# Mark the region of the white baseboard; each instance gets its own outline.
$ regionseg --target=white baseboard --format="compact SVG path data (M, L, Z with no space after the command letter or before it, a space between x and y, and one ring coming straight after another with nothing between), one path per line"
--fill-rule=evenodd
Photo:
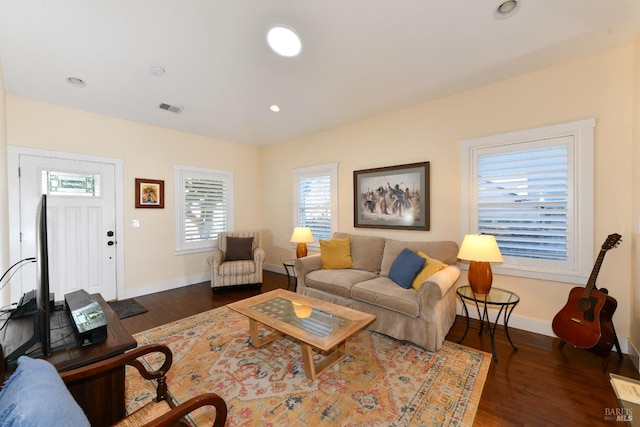
M557 337L554 333L550 322L535 319L520 315L514 314L509 318L509 328L513 328L535 333L551 337ZM637 368L639 362L638 352L627 337L622 337L618 336L618 338L622 352L629 355L632 359ZM474 312L475 308L469 307L469 314L472 319L479 319L477 311ZM457 305L457 314L461 316L465 316L460 302L458 300ZM492 324L497 314L497 310L488 310ZM499 324L503 325L503 318L501 314Z
M264 263L266 264L263 264L263 270L265 270L281 274L286 275L286 272L284 267L282 264L278 265L268 264Z
M150 294L179 288L203 282L210 281L211 278L210 273L206 272L201 274L188 277L177 280L159 283L143 287L123 290L118 292L118 299L121 300Z

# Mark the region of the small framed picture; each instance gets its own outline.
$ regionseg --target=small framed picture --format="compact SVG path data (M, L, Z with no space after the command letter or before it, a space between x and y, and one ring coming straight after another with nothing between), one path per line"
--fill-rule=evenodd
M159 180L145 179L135 178L135 208L164 208L164 180Z
M430 191L429 162L417 163L354 171L353 175L354 185L354 227L401 229L429 231L430 227Z

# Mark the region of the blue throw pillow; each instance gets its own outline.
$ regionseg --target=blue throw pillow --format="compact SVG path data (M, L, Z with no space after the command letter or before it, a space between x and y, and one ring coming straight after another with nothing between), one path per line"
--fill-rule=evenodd
M389 278L402 287L407 289L411 288L413 280L421 270L426 261L424 258L407 248L404 248L392 264L389 274Z
M6 382L0 393L0 426L33 427L42 426L89 427L89 422L82 410L73 398L53 365L43 360L21 356L18 360L18 365L16 370Z

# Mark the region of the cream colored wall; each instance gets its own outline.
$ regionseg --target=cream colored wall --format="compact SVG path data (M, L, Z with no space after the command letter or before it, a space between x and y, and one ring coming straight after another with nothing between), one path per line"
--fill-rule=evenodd
M185 277L198 279L207 274L203 262L209 254L203 253L179 256L174 256L174 199L173 168L174 164L234 171L235 203L235 229L262 229L262 197L260 191L252 191L260 180L261 170L259 149L138 123L80 111L9 95L7 101L8 145L118 158L124 160L125 240L119 247L125 249L125 271L126 289L130 292L151 286L184 284ZM159 179L165 181L165 209L134 209L134 182L135 178ZM128 228L131 218L140 220L140 228Z
M0 176L4 177L0 181L0 201L5 201L7 200L8 191L7 182L7 152L6 129L6 105L5 101L6 97L5 93L1 62L0 63ZM7 237L0 238L0 276L10 267L9 249L9 242ZM8 203L2 202L0 205L0 236L9 236L8 213ZM9 288L7 285L4 289L0 290L0 302L7 302L9 298ZM0 284L2 287L3 280Z
M633 118L633 176L632 180L633 186L633 219L635 227L640 228L640 116L640 34L635 42L634 47L635 54L634 56L633 81L634 85L633 90L634 99ZM635 365L640 368L640 363L638 357L638 350L640 346L640 234L640 229L634 229L633 239L631 241L633 250L631 259L633 268L630 293L631 309L631 322L630 326L631 332L630 337L635 349L633 353Z
M630 333L631 221L632 186L631 179L632 127L632 74L635 50L629 46L439 100L296 140L264 148L261 153L264 172L263 191L274 196L265 198L264 211L265 227L273 232L273 240L265 247L268 263L279 265L279 255L294 256L289 240L292 228L292 169L334 161L339 162L339 229L343 231L385 236L408 240L460 240L460 173L458 140L595 117L597 121L595 132L595 257L606 236L617 231L625 236L623 245L608 254L599 276L598 286L607 287L619 303L614 319L620 336L628 337ZM353 229L353 170L401 164L421 161L431 161L431 232ZM513 314L518 318L511 324L551 334L550 321L565 303L573 285L496 275L493 285L515 291L523 299ZM336 103L340 103L340 94L336 94Z

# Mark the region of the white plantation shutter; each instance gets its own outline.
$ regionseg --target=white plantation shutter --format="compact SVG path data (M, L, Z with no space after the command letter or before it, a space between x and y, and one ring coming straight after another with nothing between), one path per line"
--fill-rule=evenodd
M175 166L176 182L176 218L178 218L176 226L176 253L186 253L211 250L216 247L218 233L233 229L233 172Z
M478 155L476 184L478 198L477 202L478 232L495 236L503 256L525 257L563 261L567 261L568 231L568 199L570 190L568 176L569 167L568 144L554 146L483 154Z
M303 226L310 227L315 241L307 246L318 249L320 240L330 239L332 234L335 230L335 225L337 221L337 163L329 164L293 170L294 192L294 226Z
M491 266L496 273L577 283L585 283L592 268L593 240L593 130L595 122L593 119L461 141L461 199L462 235L478 233L494 235L504 259L503 263Z

